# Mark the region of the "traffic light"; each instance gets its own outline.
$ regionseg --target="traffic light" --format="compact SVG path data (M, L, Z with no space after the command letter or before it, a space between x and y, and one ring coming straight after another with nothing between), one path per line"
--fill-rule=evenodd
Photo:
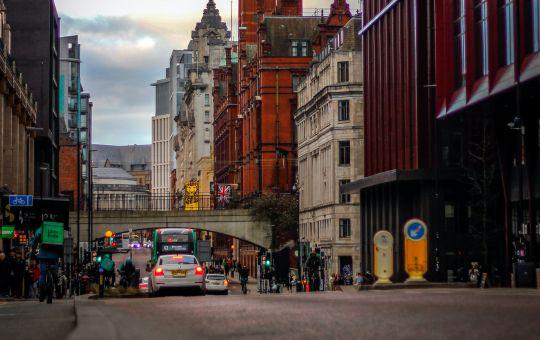
M99 263L101 263L102 259L102 257L101 256L97 256L96 258L96 262Z
M263 256L263 263L265 267L266 268L270 268L271 266L271 259L269 255L268 254L265 256Z

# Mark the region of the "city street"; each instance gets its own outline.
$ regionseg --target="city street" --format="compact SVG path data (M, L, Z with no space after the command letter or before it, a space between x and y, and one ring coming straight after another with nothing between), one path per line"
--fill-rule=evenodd
M254 292L245 296L236 293L228 296L168 296L156 298L112 299L101 301L82 301L78 307L100 317L80 320L86 330L99 327L109 331L102 336L113 339L154 338L321 338L449 338L511 338L529 339L538 338L540 327L538 320L540 313L540 290L520 290L432 289L424 290L369 291L352 294L337 292L310 294L285 293L278 295L260 295ZM83 333L73 333L73 338L85 337Z
M34 340L39 339L48 340L65 339L75 327L76 323L74 304L72 299L54 300L52 305L40 303L36 300L12 301L0 301L0 339Z

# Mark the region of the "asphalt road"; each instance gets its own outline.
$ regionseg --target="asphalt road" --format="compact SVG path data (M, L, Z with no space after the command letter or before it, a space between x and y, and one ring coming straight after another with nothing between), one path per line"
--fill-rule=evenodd
M236 289L230 296L168 296L155 298L115 299L88 302L89 306L96 309L115 325L115 331L111 338L124 339L144 338L175 339L190 338L212 339L223 338L319 338L356 339L360 338L463 339L485 338L496 339L518 338L523 339L538 339L540 335L540 291L496 289L487 290L465 289L398 290L392 291L367 291L351 293L333 292L305 294L287 293L275 295L260 295L254 292L245 296L238 294Z
M40 303L36 300L0 301L0 339L34 340L36 339L45 340L49 340L65 339L73 330L75 326L75 322L74 303L72 299L66 299L62 300L54 300L52 304Z

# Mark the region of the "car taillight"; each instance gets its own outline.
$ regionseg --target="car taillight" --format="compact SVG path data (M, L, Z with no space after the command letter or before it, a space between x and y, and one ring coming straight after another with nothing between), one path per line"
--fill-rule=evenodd
M154 275L157 276L164 276L164 273L163 268L159 267L157 267L154 271Z
M141 284L140 283L139 288L147 288L148 284Z
M224 286L228 286L229 282L228 284L228 280L224 280L223 282Z
M197 266L195 269L195 274L198 275L203 275L204 271L204 270L201 266Z

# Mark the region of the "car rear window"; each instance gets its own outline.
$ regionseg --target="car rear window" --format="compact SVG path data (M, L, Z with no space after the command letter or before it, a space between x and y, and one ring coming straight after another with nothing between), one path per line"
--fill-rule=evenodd
M197 264L196 260L194 257L190 256L185 256L179 255L177 256L169 256L161 257L160 260L160 265L183 264Z
M224 275L207 275L207 279L214 280L223 280L225 279Z

